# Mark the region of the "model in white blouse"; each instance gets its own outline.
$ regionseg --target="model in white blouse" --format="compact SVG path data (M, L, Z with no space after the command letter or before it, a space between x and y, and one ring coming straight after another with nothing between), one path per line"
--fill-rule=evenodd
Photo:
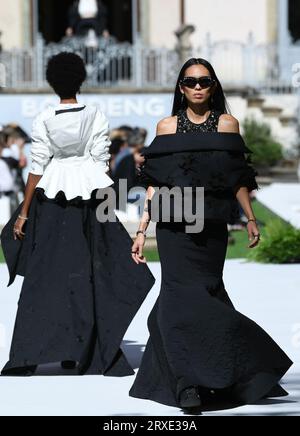
M101 221L98 215L99 207L105 207L105 200L95 195L97 190L111 186L114 182L108 175L110 152L109 124L105 115L94 106L78 104L77 96L86 77L86 69L82 58L75 53L63 52L50 58L46 71L46 79L60 99L60 105L45 110L35 118L32 129L31 168L26 185L24 201L19 206L1 233L1 244L9 272L9 287L19 274L24 277L9 357L9 361L1 371L1 375L20 376L39 375L39 366L49 365L49 375L61 375L66 368L76 375L103 375L111 377L121 377L134 375L134 370L127 360L121 348L121 342L132 320L155 282L154 277L146 264L136 265L131 258L132 239L114 212ZM59 370L54 362L62 364ZM44 189L45 196L37 187Z
M97 107L76 103L60 104L55 107L47 108L36 117L33 123L32 132L31 161L32 160L30 173L42 176L37 186L44 189L47 198L54 198L59 191L64 191L67 201L80 196L85 200L90 198L93 190L110 187L114 182L108 175L110 155L109 150L111 143L109 136L109 123L105 115Z

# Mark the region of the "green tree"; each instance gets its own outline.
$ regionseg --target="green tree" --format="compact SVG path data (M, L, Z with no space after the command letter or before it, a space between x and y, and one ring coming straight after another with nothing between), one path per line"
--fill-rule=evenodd
M243 124L243 135L246 145L253 151L253 155L251 155L251 160L254 165L263 167L276 165L283 157L283 149L282 145L275 140L272 135L271 129L268 124L259 122L251 118L247 118Z

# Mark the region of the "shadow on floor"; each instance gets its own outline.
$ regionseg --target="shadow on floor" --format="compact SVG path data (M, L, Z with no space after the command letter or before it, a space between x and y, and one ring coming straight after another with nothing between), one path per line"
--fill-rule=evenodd
M58 376L78 376L77 364L75 368L68 368L68 366L63 368L60 362L55 363L51 363L38 366L35 372L35 376L49 376L53 375ZM144 345L140 345L133 341L125 341L120 345L125 354L128 361L133 368L134 369L138 369L140 365L141 361L143 355Z

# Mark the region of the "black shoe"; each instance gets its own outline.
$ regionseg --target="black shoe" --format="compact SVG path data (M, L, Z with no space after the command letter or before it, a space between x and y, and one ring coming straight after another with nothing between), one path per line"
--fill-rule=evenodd
M11 370L2 371L1 376L8 377L30 377L34 376L38 366L36 365L32 366L29 366L11 369Z
M72 370L76 368L77 364L75 361L62 361L61 363L61 367L66 370Z
M198 388L194 386L193 386L183 390L180 394L179 401L180 401L180 405L181 407L186 409L195 408L199 408L202 404Z

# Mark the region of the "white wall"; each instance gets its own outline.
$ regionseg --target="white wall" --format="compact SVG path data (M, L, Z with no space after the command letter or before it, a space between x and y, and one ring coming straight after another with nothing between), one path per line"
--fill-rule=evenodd
M245 0L215 0L211 1L203 0L186 0L186 22L196 25L196 31L193 37L193 42L198 46L205 36L206 32L210 32L214 40L218 40L227 39L239 41L245 41L249 32L253 31L255 38L258 42L267 42L268 36L268 28L267 23L268 19L267 0L253 0L249 1Z
M2 32L2 36L1 40L2 44L5 49L9 49L15 47L19 47L23 46L24 40L24 24L23 20L25 20L24 12L25 0L10 0L9 2L6 0L0 0L0 31Z
M192 38L196 46L201 44L206 32L211 32L213 40L231 39L241 41L245 40L248 34L252 29L258 42L265 42L276 37L276 11L277 0L186 0L186 23L195 25L196 31ZM142 8L143 14L142 21L143 31L146 41L153 45L158 46L174 47L176 40L174 33L180 26L180 0L142 0ZM2 43L5 48L18 47L23 46L28 38L29 22L28 5L30 0L0 0L0 29L3 34Z
M145 10L146 15L148 12L148 29L149 43L156 46L165 46L171 48L173 48L176 43L177 39L174 33L180 26L180 0L148 0L148 11Z
M245 41L250 31L254 32L255 40L259 43L263 43L276 40L277 20L277 0L192 0L185 0L186 4L186 24L193 24L196 28L196 32L192 35L192 40L196 47L201 45L206 33L210 32L213 40L222 40L226 39L240 41ZM179 0L142 0L149 3L148 9L149 13L149 41L156 45L165 45L172 48L176 42L176 38L173 33L180 26L180 4Z

